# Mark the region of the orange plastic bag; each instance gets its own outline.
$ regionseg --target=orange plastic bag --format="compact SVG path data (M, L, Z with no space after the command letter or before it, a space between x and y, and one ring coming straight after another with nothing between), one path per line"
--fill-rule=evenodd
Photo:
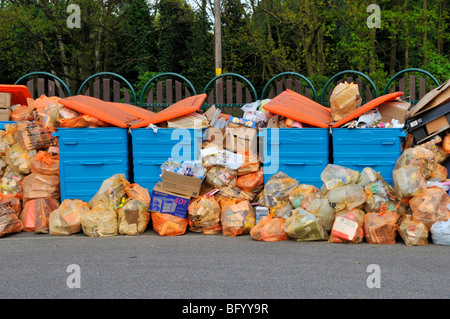
M45 128L41 126L35 122L20 123L17 130L17 138L18 142L23 149L29 151L34 150L38 150L46 148L54 144L56 140L52 135L55 129L49 128Z
M136 183L131 184L125 188L125 192L128 197L145 203L148 205L150 204L150 195L148 189L144 188Z
M25 121L31 121L35 118L33 118L33 114L34 106L22 105L18 105L12 110L10 118L11 121L16 121L20 122Z
M45 108L52 107L62 106L63 105L59 104L60 97L54 96L48 97L44 94L45 95L42 95L38 98L34 100L34 107L35 107L37 111L41 111L45 109Z
M258 241L272 242L289 240L289 236L284 230L284 226L285 220L277 217L273 217L269 214L268 216L263 216L256 226L253 227L250 232L251 237L255 240Z
M105 127L110 125L89 115L82 115L75 118L66 119L61 122L60 125L61 128L78 128L97 127Z
M225 236L229 236L233 237L250 233L251 229L255 226L256 222L256 213L252 205L247 199L236 204L224 206L221 212L222 234Z
M58 198L60 197L60 179L59 175L48 175L37 173L32 173L24 178L22 183L23 189L23 194L24 202L30 199L43 198L45 197Z
M261 169L256 172L243 175L237 178L236 185L241 188L245 191L250 192L252 192L262 186L263 186L264 182L264 175Z
M0 205L0 237L2 237L6 235L19 232L23 230L23 224L18 215L14 212Z
M161 236L176 236L185 234L188 224L187 217L186 219L171 215L172 214L166 214L155 212L151 212L151 216L153 227L156 233L157 233Z
M399 225L399 217L396 213L392 212L382 212L380 213L372 212L366 214L364 218L364 226L365 238L368 243L375 244L395 244L396 240L397 232Z
M31 169L31 173L39 173L47 175L59 175L59 164L60 160L59 155L53 155L47 152L43 151L39 151L37 154L30 159Z
M49 217L52 212L59 207L59 202L54 198L39 198L28 201L24 206L22 213L20 214L20 218L24 226L23 230L29 232L33 231L36 233L49 233Z
M208 197L202 196L197 198L190 203L188 207L188 216L189 230L193 232L197 232L205 234L215 234L221 232L221 208L218 203L213 196Z
M447 221L450 217L450 211L447 205L450 205L450 198L446 191L441 188L435 186L426 189L425 193L421 195L412 197L409 202L410 207L412 212L412 220L423 222L429 230L433 224L438 221Z

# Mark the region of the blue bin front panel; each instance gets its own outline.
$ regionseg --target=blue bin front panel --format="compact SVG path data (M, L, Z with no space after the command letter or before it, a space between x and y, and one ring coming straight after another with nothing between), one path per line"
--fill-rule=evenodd
M388 128L375 128L353 129L341 129L332 129L333 158L362 158L368 161L372 160L375 158L398 158L401 154L401 148L406 134L402 129Z
M171 158L178 162L195 160L199 159L202 140L202 134L201 130L193 129L169 129L159 128L156 133L151 129L138 129L132 130L133 158L145 159L164 158L166 159Z
M103 128L59 128L54 134L59 140L60 154L61 158L74 158L89 159L93 157L99 158L110 157L125 157L129 156L128 130L123 128L107 127Z
M77 159L61 159L60 164L61 200L68 199L80 199L89 201L96 193L104 181L114 175L122 173L128 178L129 162L127 157L122 158L92 158L83 160Z
M329 130L318 128L282 128L280 129L262 129L260 133L260 157L263 164L264 182L267 183L271 176L280 171L295 179L302 184L307 184L321 187L323 183L319 176L329 163Z
M161 165L170 158L179 162L195 160L199 160L202 140L202 131L197 129L171 129L159 128L156 134L152 129L136 129L132 130L133 168L134 182L147 189L151 192L153 188L161 179Z

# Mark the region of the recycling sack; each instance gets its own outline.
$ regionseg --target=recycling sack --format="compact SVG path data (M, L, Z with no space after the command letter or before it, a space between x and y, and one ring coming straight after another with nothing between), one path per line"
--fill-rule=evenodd
M50 235L69 235L81 232L81 219L90 209L88 203L78 199L65 199L58 208L50 213L49 220L49 231Z
M363 210L356 208L350 210L342 212L337 212L336 215L328 242L335 243L350 243L357 244L363 242L364 238L364 221L365 213Z
M20 217L24 226L23 230L27 232L44 233L44 234L49 232L49 217L52 212L59 207L59 201L54 198L38 198L27 201L24 205L23 210Z
M331 114L333 121L338 121L340 120L358 108L361 104L362 98L361 98L358 85L353 83L343 82L345 83L340 83L334 88L330 97L330 102Z
M107 179L103 181L101 186L95 195L90 199L89 203L91 207L95 206L96 201L101 200L107 199L108 203L110 203L115 210L122 204L123 199L126 195L125 189L131 184L126 178L125 174L120 173L114 175Z
M189 230L193 232L197 232L205 234L215 234L221 232L221 208L219 204L214 197L208 197L202 196L197 198L190 203L188 207L188 218Z
M111 206L109 198L103 194L102 196L98 196L94 204L89 211L84 214L81 219L81 227L84 234L90 237L96 238L103 237L109 237L114 236L118 234L118 217L116 212L112 206Z
M19 199L13 196L5 195L0 197L0 237L10 234L19 232L23 230L23 224L20 218L21 208L21 204Z
M145 232L148 226L150 219L149 204L135 199L127 198L124 203L124 205L117 210L118 218L118 230L119 234L132 236L135 235L139 235Z
M251 229L255 226L256 220L256 215L255 211L253 207L248 200L244 200L236 204L231 205L227 205L223 207L221 212L222 234L225 236L229 236L233 237L250 233Z
M314 215L318 218L321 225L327 232L330 231L334 222L336 214L334 209L329 203L328 199L317 198L319 199L313 199L310 204L306 206L306 210Z
M183 218L175 216L174 215L155 212L151 212L151 218L153 226L153 230L161 236L177 236L185 234L188 224L187 218Z
M365 203L366 199L366 195L363 189L360 185L353 184L350 184L338 187L337 187L329 191L328 198L331 206L337 211L350 210L361 206Z
M446 221L438 221L436 222L432 225L430 230L433 243L439 245L450 245L450 219Z
M398 227L399 216L392 212L382 212L380 213L366 213L364 219L364 228L365 238L368 243L375 244L395 244Z
M251 229L250 234L253 239L257 241L272 242L289 240L289 236L284 229L285 220L277 217L274 217L270 214L262 217L256 226Z
M357 182L359 178L359 172L339 165L333 164L328 164L322 172L320 176L322 181L328 191L337 187Z
M413 220L411 215L407 214L401 222L398 231L399 234L407 246L420 246L428 244L429 231L427 227L421 222Z
M305 210L301 208L298 208L293 211L291 216L288 218L284 224L284 229L288 236L293 239L297 241L309 241L328 240L328 234L322 226L319 220L316 216Z
M427 188L425 192L421 195L415 196L411 198L409 202L412 213L412 218L416 221L420 221L425 224L425 225L429 230L435 222L440 221L447 221L450 217L450 211L448 207L450 203L450 198L447 192L441 188L436 186L432 186L434 187Z

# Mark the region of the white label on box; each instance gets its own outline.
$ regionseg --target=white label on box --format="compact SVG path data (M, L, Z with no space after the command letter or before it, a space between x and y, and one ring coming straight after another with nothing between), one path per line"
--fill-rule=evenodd
M341 216L337 216L335 222L333 226L332 232L339 237L349 240L353 240L356 234L357 229L358 227L358 223Z

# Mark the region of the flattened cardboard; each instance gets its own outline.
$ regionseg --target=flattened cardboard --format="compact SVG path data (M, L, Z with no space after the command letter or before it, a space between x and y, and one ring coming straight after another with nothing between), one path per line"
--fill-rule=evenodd
M164 171L162 176L161 187L164 191L187 196L194 197L198 197L200 193L202 182L203 180L199 178L182 175L172 172L168 171Z
M11 111L9 108L0 108L0 121L10 121Z
M432 109L420 115L408 120L406 125L409 132L414 135L416 143L420 143L428 139L442 131L450 127L450 102Z
M407 113L406 117L409 119L419 115L434 108L444 104L450 101L450 79L447 82L429 92L412 108Z
M12 99L12 94L10 93L1 93L0 91L0 107L3 108L9 108L11 107Z
M381 121L386 123L390 123L394 119L398 120L400 124L405 124L406 118L406 113L411 105L412 104L404 101L390 101L382 103L378 106L378 110L382 117Z

